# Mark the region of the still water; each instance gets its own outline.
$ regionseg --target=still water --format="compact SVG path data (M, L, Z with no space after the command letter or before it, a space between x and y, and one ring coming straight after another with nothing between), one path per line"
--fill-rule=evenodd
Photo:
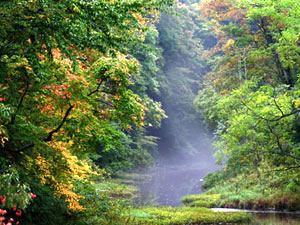
M245 212L250 213L253 215L254 219L251 223L246 225L299 225L300 223L300 212L287 212L271 211L267 211L247 210L232 209L216 208L211 209L216 212Z
M300 225L300 215L298 214L280 213L253 213L254 217L254 221L250 224L253 225Z
M203 181L204 176L210 172L216 171L218 168L215 164L213 157L205 156L198 155L188 162L184 161L179 161L175 164L162 165L152 169L149 173L152 177L152 179L145 183L139 185L141 192L141 199L139 203L143 205L166 206L181 206L181 198L186 195L195 194L201 193L201 185ZM204 163L198 163L199 161Z
M212 172L218 169L214 164L212 158L208 158L200 161L205 162L200 164L192 161L188 164L184 163L185 164L167 165L155 168L148 173L153 177L145 183L140 184L141 196L137 202L138 205L171 206L180 206L181 202L180 199L185 195L201 193L201 186L204 177L207 173ZM300 225L300 214L294 213L278 213L272 212L264 213L257 211L255 212L248 212L254 214L254 219L251 225Z

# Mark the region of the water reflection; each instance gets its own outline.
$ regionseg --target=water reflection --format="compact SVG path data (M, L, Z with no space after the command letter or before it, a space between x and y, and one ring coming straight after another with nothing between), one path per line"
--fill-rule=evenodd
M192 159L188 161L178 162L175 164L166 164L155 168L148 172L152 175L152 179L148 182L139 185L141 192L141 197L138 202L139 205L169 206L177 206L181 205L181 198L186 195L201 193L201 186L205 175L216 170L218 168L215 164L214 159L208 155L199 154Z
M268 211L264 211L246 210L232 209L216 208L211 210L218 212L247 212L252 214L254 218L252 222L250 223L245 223L247 224L241 223L244 225L300 225L300 214L297 212L284 212Z
M254 216L255 218L251 225L300 225L300 215L298 214L277 213L255 213Z
M148 172L152 177L149 181L139 184L141 196L137 199L136 204L140 206L142 205L157 206L180 206L181 202L180 199L185 195L201 193L201 185L203 181L203 177L208 173L217 170L218 168L214 163L214 159L207 156L200 155L198 156L188 162L174 164L170 164L157 167ZM278 213L263 213L255 212L257 213L248 212L254 214L254 220L249 225L300 225L300 214Z

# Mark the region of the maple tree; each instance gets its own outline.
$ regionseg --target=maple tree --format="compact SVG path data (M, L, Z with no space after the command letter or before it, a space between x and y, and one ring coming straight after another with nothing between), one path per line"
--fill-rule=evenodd
M97 153L100 143L105 146L105 151L109 151L121 145L123 133L144 125L146 106L141 97L129 88L134 84L134 77L139 76L139 62L130 55L130 47L144 42L146 32L156 15L158 11L171 4L173 1L125 1L121 0L111 1L94 1L68 0L63 2L51 1L6 1L0 3L0 43L0 80L0 116L1 120L0 131L0 165L5 174L11 167L19 171L21 180L26 180L30 183L38 182L43 186L47 186L55 198L61 198L65 200L69 213L86 210L80 202L84 198L84 193L80 194L77 187L81 183L89 182L92 176L102 176L91 168L95 165L89 158ZM19 196L24 202L28 198ZM161 110L158 105L155 111Z

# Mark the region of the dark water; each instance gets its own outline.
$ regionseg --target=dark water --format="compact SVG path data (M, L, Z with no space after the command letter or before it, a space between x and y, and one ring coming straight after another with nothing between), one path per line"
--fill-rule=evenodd
M249 210L229 209L219 208L215 208L217 209L212 209L213 211L218 212L244 212L251 213L254 218L253 220L250 224L248 223L244 225L286 225L284 224L291 225L296 225L300 224L300 212L290 212L270 211L265 211Z
M253 213L254 217L254 221L250 224L253 225L300 225L300 215L298 214L280 213Z

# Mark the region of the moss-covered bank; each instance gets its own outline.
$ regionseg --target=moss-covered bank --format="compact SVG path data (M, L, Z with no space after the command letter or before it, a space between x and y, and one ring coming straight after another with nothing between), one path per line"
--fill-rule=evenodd
M136 209L131 210L127 216L127 224L132 224L137 225L144 224L167 225L200 224L211 224L230 223L234 223L245 222L250 221L252 215L244 213L230 213L214 212L207 208L202 208L196 207L192 208L188 207L179 207L175 208L167 207L149 207Z
M282 210L295 211L300 210L300 192L297 185L291 185L288 180L285 183L281 176L277 179L275 175L271 176L261 175L260 176L256 173L248 173L247 176L243 175L239 175L234 177L226 176L226 171L221 171L207 175L202 186L206 190L204 194L196 195L183 196L182 201L184 205L192 207L206 207L211 208L215 207L248 209L263 210Z
M207 204L203 207L189 207L189 204L193 202L194 198L187 197L185 202L188 206L176 207L175 208L169 207L141 207L137 208L130 206L122 211L120 220L122 224L131 225L145 225L149 224L158 225L168 225L201 224L218 224L246 222L250 221L252 215L244 213L234 213L214 212L207 207L213 206L213 201L217 201L220 197L216 194L213 199L211 194L209 197L210 201L207 200L208 198L204 196L197 196L196 199L199 200L203 199L204 201L212 203L211 204ZM124 184L136 184L142 183L149 179L149 176L144 176L140 174L130 174L124 173L118 175L113 181L117 183L122 187L123 187L122 192L116 190L109 196L116 198L123 199L127 197L132 200L139 194L136 189Z

